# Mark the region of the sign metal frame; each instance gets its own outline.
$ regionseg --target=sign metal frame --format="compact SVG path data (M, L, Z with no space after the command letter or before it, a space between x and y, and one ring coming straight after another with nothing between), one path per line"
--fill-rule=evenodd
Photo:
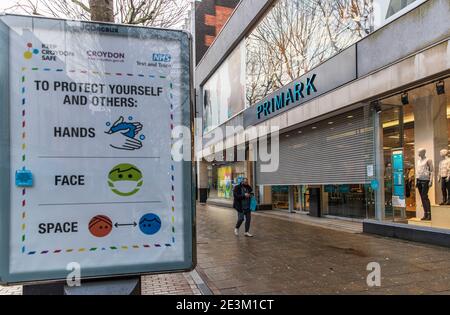
M83 26L87 25L99 28L103 26L118 28L118 36L156 38L161 39L167 36L172 40L179 40L181 49L181 94L186 97L182 100L180 105L183 125L191 130L193 125L193 74L192 51L192 36L187 32L183 31L118 24L94 22L8 14L0 14L0 41L2 49L0 55L0 175L3 179L0 188L0 281L1 285L22 284L33 284L47 282L55 282L65 280L69 272L64 269L41 272L11 273L9 265L10 261L11 205L11 195L12 187L10 187L11 168L10 153L11 145L10 114L11 109L10 96L10 49L9 28L3 20L7 19L31 19L42 24L58 21L67 24ZM81 272L82 280L133 276L149 274L193 271L197 263L196 242L195 194L193 160L193 136L191 132L191 161L181 161L183 177L182 198L185 207L182 212L184 225L184 258L183 262L143 264L88 268L83 268Z

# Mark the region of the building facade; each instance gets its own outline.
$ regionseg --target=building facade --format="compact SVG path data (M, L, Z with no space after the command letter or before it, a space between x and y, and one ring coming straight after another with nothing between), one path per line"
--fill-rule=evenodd
M202 138L197 150L199 178L198 185L202 201L230 204L232 187L244 177L249 178L256 191L261 209L282 209L287 211L308 212L312 215L362 220L413 227L450 229L450 166L448 150L450 145L450 19L450 3L446 0L368 0L346 1L288 0L242 0L225 26L196 68L195 83L196 89L197 137ZM278 167L270 171L263 171L267 160L261 155L260 140L268 137L278 148ZM277 137L264 135L268 128L279 129ZM215 134L227 134L222 142Z

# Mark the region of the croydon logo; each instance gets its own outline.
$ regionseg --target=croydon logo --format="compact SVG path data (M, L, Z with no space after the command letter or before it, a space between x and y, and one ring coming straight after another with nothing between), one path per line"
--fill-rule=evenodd
M33 55L38 55L40 53L39 49L33 48L33 44L31 43L27 43L27 51L24 52L24 57L27 61L28 60L32 59Z
M98 60L106 62L122 62L122 64L125 60L125 53L121 52L100 51L98 51L90 50L86 52L87 55L89 60Z

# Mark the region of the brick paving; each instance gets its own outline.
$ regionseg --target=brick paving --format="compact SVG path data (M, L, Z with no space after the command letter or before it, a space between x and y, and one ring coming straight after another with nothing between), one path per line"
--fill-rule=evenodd
M142 295L201 295L201 293L194 281L190 273L179 273L175 274L166 274L146 276L142 276L141 291ZM8 287L0 286L0 295L22 295L22 286L14 286Z
M201 295L200 291L189 273L179 273L175 274L166 274L146 276L142 277L142 295Z
M340 231L264 215L253 215L252 232L255 238L246 238L241 234L238 238L233 233L236 216L235 210L212 206L197 206L198 240L198 271L215 294L450 294L450 249L370 235ZM381 287L371 288L367 287L366 279L369 273L366 269L370 262L378 262L381 267Z

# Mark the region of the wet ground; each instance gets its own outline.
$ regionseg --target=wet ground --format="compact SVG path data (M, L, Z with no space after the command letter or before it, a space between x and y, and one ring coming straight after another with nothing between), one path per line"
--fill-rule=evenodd
M370 235L340 231L262 215L254 215L252 219L252 232L255 238L244 238L242 227L238 238L233 233L237 213L232 209L210 206L198 206L197 212L198 234L198 270L214 293L219 294L434 294L450 294L450 249ZM371 263L378 263L381 268L381 287L369 287L367 283L369 272L366 267Z

